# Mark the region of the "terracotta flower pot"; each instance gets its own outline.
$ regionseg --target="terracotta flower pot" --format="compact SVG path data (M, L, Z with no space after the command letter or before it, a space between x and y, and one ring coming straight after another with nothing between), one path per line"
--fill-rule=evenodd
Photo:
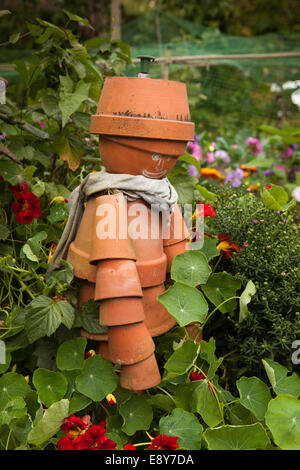
M112 362L119 364L131 364L139 362L148 357L154 352L155 346L148 330L144 322L137 323L119 326L113 326L109 327L108 336L109 355Z
M100 324L110 326L122 325L144 321L145 318L142 300L138 297L123 297L121 298L109 299L101 301L100 310Z
M99 300L122 297L142 297L142 292L138 275L135 261L129 260L105 260L98 263L98 268L96 278L95 300ZM101 269L99 269L99 264L101 264Z
M74 241L70 245L67 257L67 261L73 266L74 274L77 277L81 279L86 279L91 282L95 283L96 267L89 264L90 252L92 245L92 238L93 234L92 230L87 230L87 227L93 227L95 210L95 197L91 197L87 202L81 222Z
M127 232L127 207L125 199L122 194L115 194L113 195L106 195L97 197L95 201L95 212L93 224L93 229L92 246L90 259L90 263L95 264L100 260L111 259L128 259L135 260L136 258L132 244Z
M106 334L104 334L90 333L82 328L80 331L80 335L89 339L96 341L108 341L108 335Z
M78 297L78 307L80 308L83 304L84 303L91 299L94 299L95 285L95 284L90 282L86 280L81 280L80 283L80 287Z
M151 336L154 337L164 333L168 331L176 324L176 320L172 317L161 303L157 299L158 296L162 294L165 290L164 284L162 284L157 286L145 288L143 290L143 294L142 303L144 308L145 318L145 323L150 332Z
M121 367L120 380L120 386L126 389L137 390L143 390L151 388L161 383L161 378L157 363L154 354L151 354L149 357L142 361L132 365L126 365Z
M167 258L167 265L166 270L168 273L172 270L171 269L172 264L175 257L176 256L190 249L189 244L187 240L182 240L180 242L163 247Z
M178 205L176 205L172 214L169 228L165 225L166 229L166 233L162 233L163 239L163 243L164 247L177 243L184 240L188 239L190 234Z
M110 361L109 351L108 346L108 342L106 341L100 341L97 346L97 348L96 353L99 354L106 359Z

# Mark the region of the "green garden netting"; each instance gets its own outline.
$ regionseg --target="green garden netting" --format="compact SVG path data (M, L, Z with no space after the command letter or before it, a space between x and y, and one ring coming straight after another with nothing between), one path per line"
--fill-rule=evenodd
M280 126L285 124L300 126L299 114L296 93L300 86L300 57L272 57L260 59L252 57L248 59L225 58L220 60L199 60L188 63L173 64L169 66L169 79L184 81L187 85L192 117L200 131L202 127L212 131L230 131L235 132L238 128L247 127L255 128L261 124L270 124ZM219 55L274 54L300 52L300 35L268 34L256 37L248 37L232 36L176 17L167 12L156 10L139 17L122 26L122 40L131 46L132 58L142 54L165 58L169 50L170 57ZM165 66L160 63L151 65L151 77L158 78L165 78ZM137 75L139 68L138 64L127 67L127 75L133 76Z

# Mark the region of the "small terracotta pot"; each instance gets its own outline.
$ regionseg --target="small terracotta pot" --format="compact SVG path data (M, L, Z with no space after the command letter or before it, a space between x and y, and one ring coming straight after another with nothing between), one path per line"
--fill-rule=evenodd
M155 346L148 330L144 322L137 323L119 326L113 326L109 327L108 336L109 355L112 362L119 364L131 364L139 362L148 357L154 352Z
M86 330L82 328L80 331L80 335L89 339L96 341L108 341L108 335L106 334L102 334L90 333L86 331Z
M144 309L145 317L145 323L152 337L154 337L164 333L168 331L176 324L176 320L172 317L161 303L157 299L158 296L162 294L165 290L164 284L160 285L143 289L143 296L142 301Z
M137 390L142 390L151 388L161 383L161 378L156 359L154 354L151 354L149 357L142 361L132 365L126 365L121 367L120 378L120 386L126 389Z
M135 260L136 258L131 242L127 232L127 207L125 199L122 194L116 194L112 195L106 195L97 197L95 203L95 214L92 233L92 246L90 259L90 263L95 264L100 260L111 259L128 259Z
M142 292L140 282L136 267L136 263L131 260L106 260L99 263L96 278L95 300L99 300L122 297L142 297Z
M81 279L86 279L91 282L95 282L96 270L95 266L90 265L89 261L92 244L92 237L93 233L92 230L86 230L93 227L95 210L95 197L91 197L87 202L81 222L74 241L70 245L67 257L67 261L73 266L74 275Z
M78 306L79 308L86 302L91 299L94 299L95 285L95 284L90 282L86 280L81 280L78 298Z
M100 341L97 346L97 348L96 353L99 354L106 359L110 361L109 351L108 346L108 342L106 341Z
M181 241L164 247L164 249L167 259L167 265L166 270L168 274L171 270L171 266L175 257L176 256L186 251L189 251L190 248L188 243L186 239Z
M145 318L142 300L138 297L124 297L122 298L109 299L101 301L100 310L100 324L110 326L122 325L144 321Z

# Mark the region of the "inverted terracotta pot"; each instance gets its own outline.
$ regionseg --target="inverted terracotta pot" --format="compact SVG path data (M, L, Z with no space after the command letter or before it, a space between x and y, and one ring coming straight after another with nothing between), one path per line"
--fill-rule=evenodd
M101 135L99 141L99 150L102 162L106 168L108 172L115 173L123 173L135 175L142 175L149 178L156 179L160 179L166 177L167 173L175 166L177 157L182 154L185 150L187 142L177 141L169 141L171 144L168 149L165 141L161 140L157 141L153 141L155 150L148 151L143 148L151 139L132 139L128 137L109 136ZM142 148L135 147L138 143ZM127 157L130 153L130 159ZM130 141L134 141L132 145Z
M189 108L185 84L173 81L130 77L109 77L105 80L98 106L96 115L92 116L91 123L91 132L101 134L149 138L168 140L179 140L188 141L193 140L194 132L194 124L190 122Z
M137 297L125 297L121 298L109 299L101 301L100 310L100 324L109 326L122 325L144 321L145 318L143 304L141 298Z
M178 206L176 205L172 214L169 229L166 224L162 224L165 230L162 234L163 238L163 243L164 247L177 243L181 241L189 238L189 232L185 223L184 219Z
M112 362L119 364L132 364L143 360L151 355L154 351L155 347L154 343L144 322L139 322L139 323L117 326L113 326L109 327L108 335L109 355Z
M96 278L95 300L99 300L122 297L142 297L142 291L139 278L136 267L136 263L131 260L105 260L98 263Z
M157 363L154 354L151 354L149 357L142 361L132 365L126 365L121 367L120 378L120 386L126 389L137 390L142 390L151 388L161 383L161 378Z
M91 197L87 202L81 222L74 241L70 245L67 257L67 261L73 266L74 275L81 279L86 279L91 282L95 282L96 268L89 263L90 253L92 242L92 237L93 233L91 229L94 223L95 205L95 197ZM91 228L88 231L87 228Z
M157 299L158 296L165 292L164 284L160 285L143 289L143 296L142 301L144 309L145 317L145 323L152 337L154 337L164 333L168 331L176 324L176 320L172 317L161 303Z
M96 353L99 354L106 359L110 361L109 351L108 346L108 342L106 341L100 341L98 344L97 348Z
M171 269L172 264L175 257L176 256L186 251L189 251L190 248L188 243L187 240L183 240L179 242L174 244L172 244L164 247L164 249L167 259L167 266L166 270L168 273L172 270Z
M90 282L86 280L81 280L78 298L78 306L79 308L86 302L91 299L94 299L95 285L95 284Z
M80 331L80 335L89 339L96 341L108 341L108 335L106 334L102 334L90 333L84 329L82 328Z
M110 259L128 259L135 260L136 258L131 242L127 232L127 207L125 199L122 194L115 194L111 195L98 196L95 201L95 214L93 228L92 245L91 250L90 263L94 264L101 260Z

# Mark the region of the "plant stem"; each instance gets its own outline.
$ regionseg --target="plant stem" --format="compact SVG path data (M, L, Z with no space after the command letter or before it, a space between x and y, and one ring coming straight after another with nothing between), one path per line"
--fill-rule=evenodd
M205 319L202 325L202 330L203 328L211 316L224 304L229 301L233 299L237 299L241 297L238 296L235 296L231 297L227 299L217 306Z

